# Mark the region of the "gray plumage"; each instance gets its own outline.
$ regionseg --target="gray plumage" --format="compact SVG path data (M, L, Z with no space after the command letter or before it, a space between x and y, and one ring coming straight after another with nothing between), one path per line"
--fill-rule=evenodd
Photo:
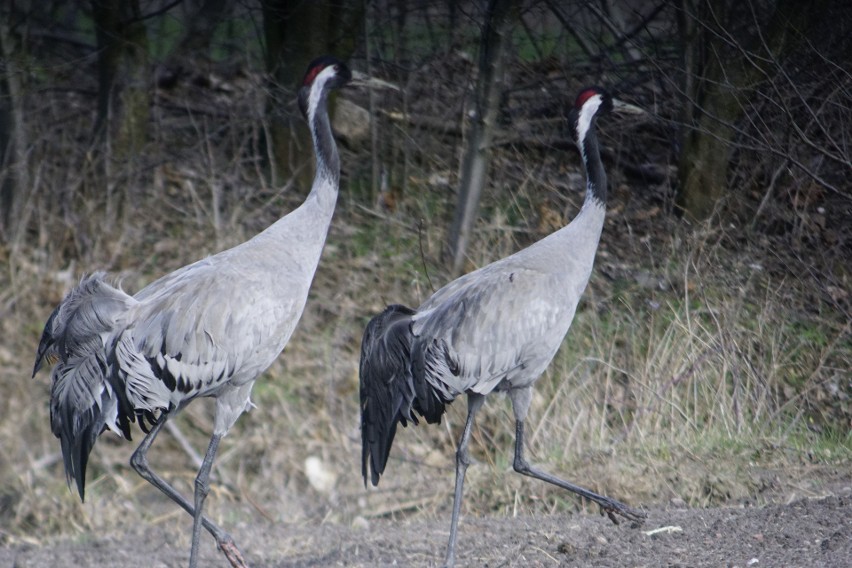
M505 390L511 398L516 422L515 470L550 482L598 502L615 522L614 513L636 521L643 517L625 505L549 475L530 466L523 457L523 427L531 399L531 387L548 366L567 333L580 298L588 282L605 217L606 178L600 159L594 124L596 117L611 109L614 101L601 89L593 88L581 92L571 112L571 123L587 175L587 192L581 211L568 225L525 249L461 277L442 287L415 310L395 304L370 321L363 336L360 367L362 427L362 475L376 485L383 474L398 423L418 422L418 414L431 423L439 422L446 406L462 393L468 395L469 413L458 449L456 490L446 565L452 566L464 475L469 459L466 447L474 417L488 393Z
M329 56L312 61L299 92L299 103L312 132L318 168L311 191L302 205L245 243L184 267L153 282L133 296L110 284L102 272L90 275L71 291L48 319L37 353L33 376L45 361L58 361L53 371L50 408L52 430L60 440L69 484L74 480L83 499L88 455L99 434L107 428L130 440L130 422L137 421L148 434L131 461L132 467L195 517L190 566L196 566L198 533L202 524L211 532L234 567L246 565L230 536L201 515L209 472L219 442L243 412L251 408L250 393L255 380L281 353L300 319L328 231L338 194L339 161L327 114L327 92L345 84L352 78L346 66ZM211 443L196 482L194 506L148 468L146 452L164 422L197 397L216 398L215 422Z

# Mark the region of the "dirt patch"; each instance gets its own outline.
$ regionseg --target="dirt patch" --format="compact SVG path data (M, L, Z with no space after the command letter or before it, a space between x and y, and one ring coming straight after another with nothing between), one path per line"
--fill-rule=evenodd
M648 509L649 518L644 526L612 525L607 519L589 514L579 514L508 518L462 518L457 566L509 567L593 566L604 567L647 566L709 566L748 567L786 566L831 567L848 566L852 555L852 487L841 483L830 496L757 507L694 509L672 507ZM351 527L329 524L292 526L284 524L241 524L231 530L253 567L333 567L440 566L448 531L448 519L405 521L383 519ZM0 565L18 568L51 568L57 566L105 566L121 568L184 566L188 560L189 522L182 518L170 523L137 527L129 532L107 536L90 535L60 540L43 546L15 545L0 551ZM208 537L203 539L202 566L228 566Z

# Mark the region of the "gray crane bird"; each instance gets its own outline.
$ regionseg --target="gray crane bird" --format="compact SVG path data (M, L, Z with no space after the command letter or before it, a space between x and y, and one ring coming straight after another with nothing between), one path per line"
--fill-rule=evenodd
M48 318L37 352L33 377L45 362L56 363L52 373L50 416L52 431L60 440L68 484L75 482L82 501L84 496L87 459L98 436L108 429L131 441L130 422L137 422L147 434L133 454L129 464L142 476L194 517L189 567L197 567L200 530L205 527L233 567L247 566L232 537L203 514L203 504L209 489L209 474L220 442L243 412L251 408L250 394L255 381L283 351L301 316L329 229L338 194L340 163L327 112L328 93L351 82L351 71L334 57L323 56L310 63L298 94L298 102L310 128L316 157L316 175L310 192L303 204L248 241L165 275L132 296L109 283L102 271L86 277L64 299ZM150 468L146 454L166 421L198 397L215 397L214 430L196 480L193 504Z
M362 475L376 486L384 471L398 424L418 423L418 414L429 423L439 423L447 405L464 393L468 398L468 414L456 455L456 477L453 510L445 566L453 566L465 474L470 461L468 445L474 419L488 393L505 391L511 400L516 424L514 471L548 482L598 503L614 523L618 523L615 514L640 523L645 515L619 502L573 484L532 467L524 458L524 424L532 397L532 386L550 363L569 329L579 300L589 280L604 221L607 185L595 129L596 118L616 107L627 112L642 112L635 107L613 100L605 90L595 87L582 90L569 114L573 135L579 149L587 179L586 195L581 211L569 224L523 250L456 279L437 291L415 310L402 305L391 305L369 322L363 335L360 364L360 389L362 444Z

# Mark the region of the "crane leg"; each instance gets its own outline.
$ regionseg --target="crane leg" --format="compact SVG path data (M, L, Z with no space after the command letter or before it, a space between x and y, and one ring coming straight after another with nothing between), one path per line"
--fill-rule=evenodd
M474 421L475 415L482 405L485 399L484 395L472 393L468 395L468 413L463 432L460 439L456 455L456 476L453 508L449 540L444 564L444 568L453 568L455 560L455 546L457 538L457 530L460 513L464 481L467 468L471 462L468 450L468 444Z
M566 481L544 472L530 465L523 456L524 444L524 421L519 419L516 423L516 439L514 461L515 472L547 482L574 493L599 504L602 510L614 524L619 524L616 514L634 522L641 524L645 520L646 516L645 512L637 511L620 502L605 496L600 495L589 490Z
M196 568L198 563L198 547L203 517L203 508L204 502L209 492L209 476L221 437L219 434L214 434L211 438L207 451L195 481L195 505L191 554L190 559L190 568Z
M165 480L151 470L147 457L147 453L159 432L168 419L168 414L163 413L142 441L131 457L130 463L134 470L144 479L153 485L188 513L195 518L195 509L190 502ZM215 539L219 548L229 561L233 568L248 568L247 564L243 558L232 537L217 525L202 515L201 523L204 527Z

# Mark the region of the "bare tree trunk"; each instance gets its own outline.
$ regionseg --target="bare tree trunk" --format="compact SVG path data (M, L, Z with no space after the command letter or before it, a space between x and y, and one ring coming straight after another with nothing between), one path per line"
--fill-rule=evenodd
M732 87L718 84L704 91L701 101L702 113L697 119L694 128L686 134L679 162L679 174L680 190L677 197L677 204L688 217L698 221L707 219L713 214L719 201L726 191L728 167L735 130L730 126L741 117L743 110ZM723 80L720 73L714 73L704 76L713 82ZM727 73L729 78L733 78L730 68Z
M141 14L138 0L92 0L93 16L95 22L98 47L98 72L99 78L98 113L95 125L96 139L107 140L114 134L112 148L121 158L137 153L147 138L150 100L148 48L145 26L140 19Z
M510 33L517 14L515 3L510 0L490 0L484 25L479 58L479 73L474 100L475 115L470 130L467 149L463 160L458 200L449 236L449 253L453 277L461 273L470 235L477 216L481 192L487 180L491 156L491 144L498 116L499 106L503 90L505 60L511 41Z
M123 163L140 153L148 138L151 96L147 36L146 29L141 19L139 0L92 0L92 10L98 47L98 112L94 129L95 148L99 151L100 160L95 164L102 178L91 185L101 190L106 197L106 210L104 216L104 229L107 234L122 216L124 194L117 192L111 167L113 163Z
M4 241L15 246L21 233L26 225L26 206L32 191L28 155L29 139L24 106L24 87L22 81L24 75L22 62L24 55L22 48L8 26L10 18L5 16L0 24L0 50L4 63L4 76L0 78L0 171L0 235Z
M771 17L763 25L755 19L752 23L755 28L740 28L740 33L735 32L733 8L723 0L684 0L681 4L682 13L680 17L681 37L702 46L704 58L698 56L696 44L684 45L687 78L685 85L686 101L685 122L691 129L684 134L679 164L679 187L677 204L689 218L700 221L711 217L727 188L727 178L731 151L737 130L736 125L745 112L745 101L753 94L753 85L774 73L777 58L800 41L823 8L824 3L807 4L793 0L777 0ZM693 27L698 20L701 31L695 34ZM747 12L746 17L750 19L753 15Z
M706 11L725 13L724 0L710 0L708 11L701 10L695 1L685 0L680 3L682 9L678 20L681 38L685 43L683 51L685 68L684 91L688 97L682 115L685 124L692 124L692 128L683 132L679 168L679 189L676 204L692 220L703 220L710 217L727 188L727 175L731 144L735 131L731 126L741 117L743 110L737 99L737 86L743 83L745 69L741 62L724 60L725 44L706 29L696 33L696 19L713 20ZM701 46L704 50L704 58L700 57Z

